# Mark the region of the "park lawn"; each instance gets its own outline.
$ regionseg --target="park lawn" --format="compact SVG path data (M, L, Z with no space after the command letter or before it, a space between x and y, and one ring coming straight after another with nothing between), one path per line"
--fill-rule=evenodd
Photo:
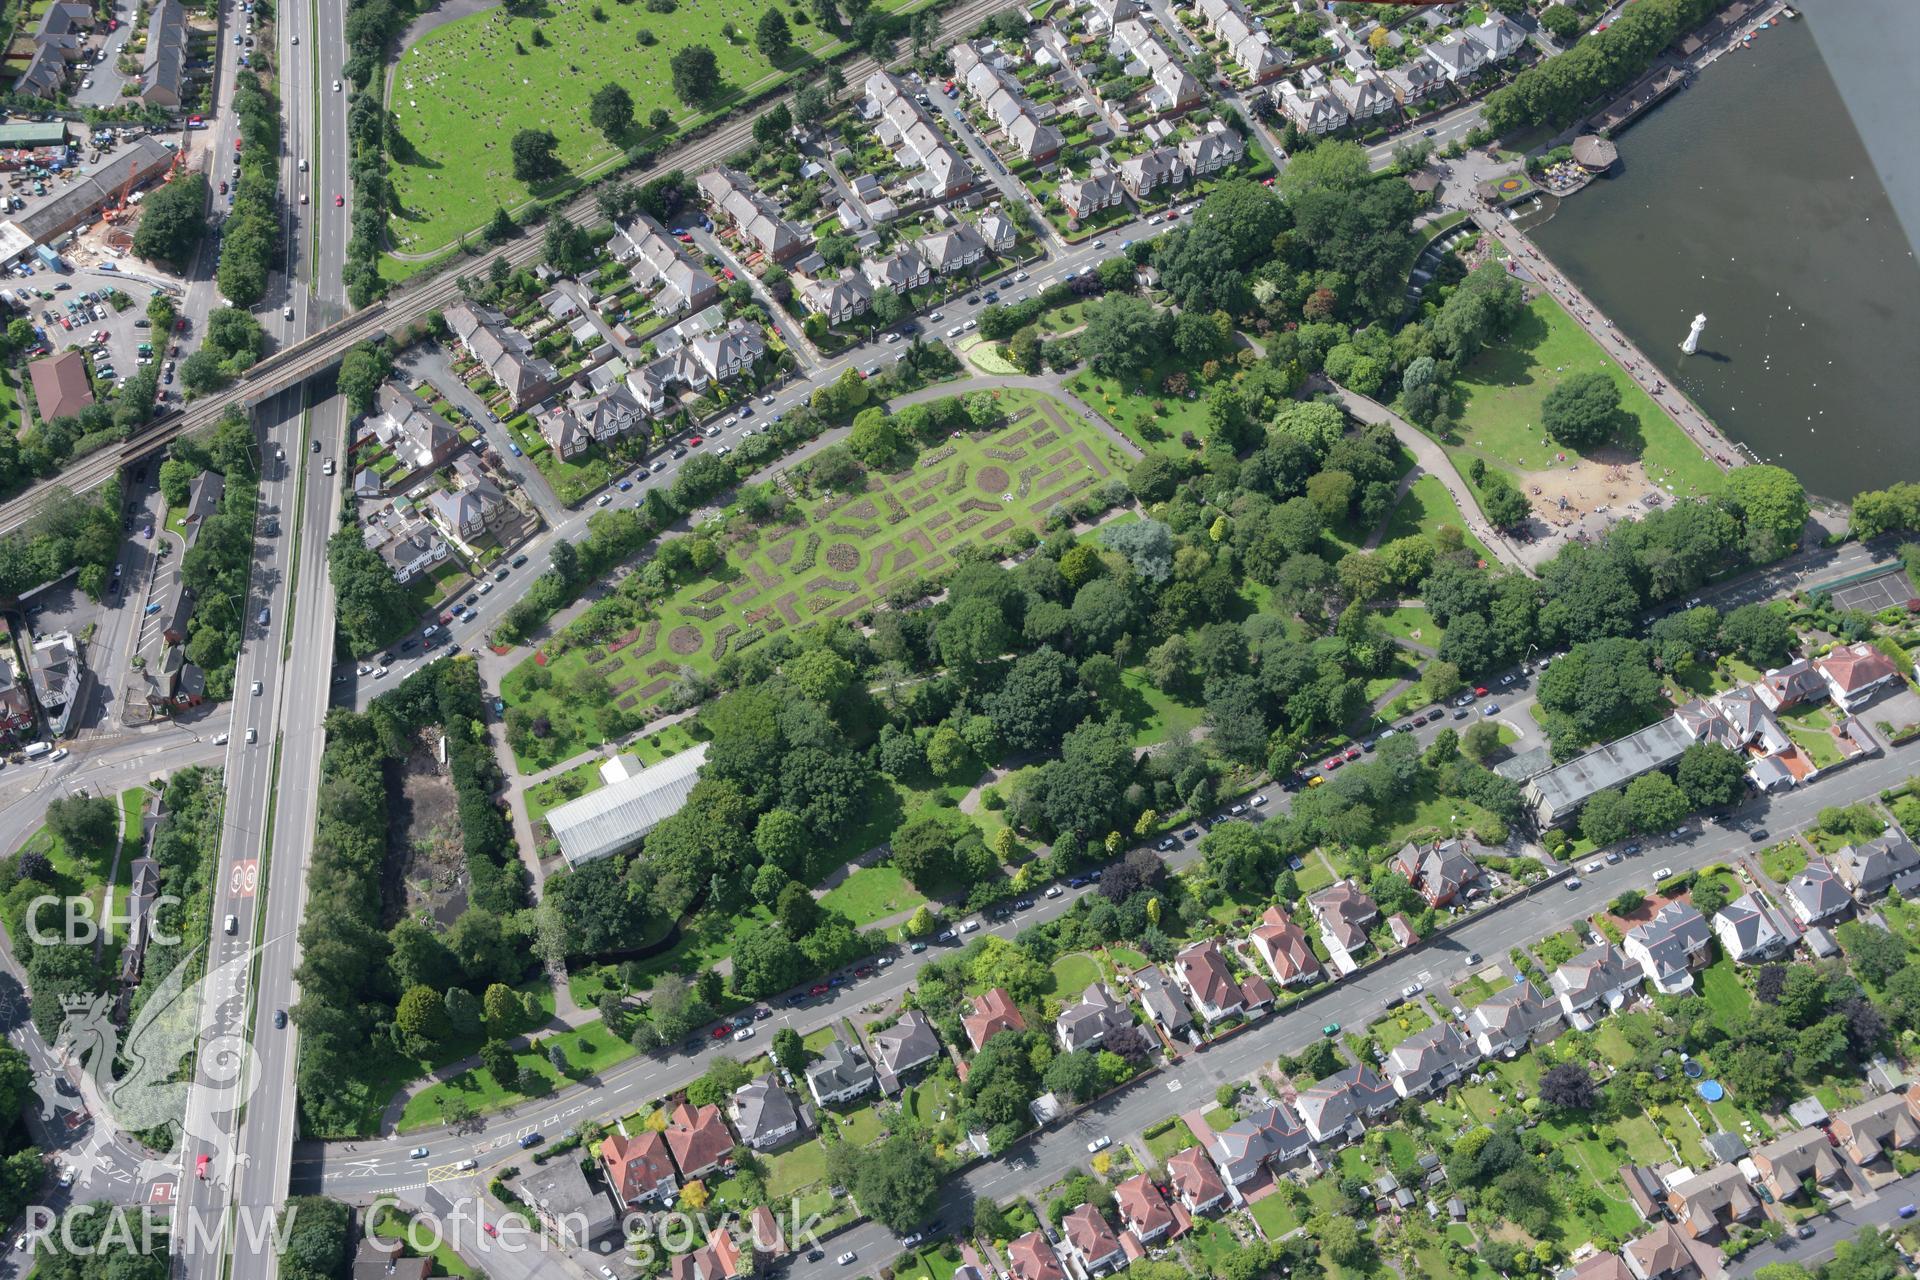
M1575 452L1551 441L1544 444L1541 407L1547 394L1568 375L1599 369L1609 374L1620 387L1623 432L1616 443L1645 464L1649 479L1681 496L1714 495L1725 488L1722 473L1554 298L1543 294L1533 301L1507 338L1488 345L1455 379L1459 439L1447 445L1465 470L1465 460L1477 456L1489 464L1530 472L1556 467L1556 454Z
M1438 650L1446 631L1423 606L1402 606L1374 614L1384 633L1397 639L1406 640L1430 649Z
M1189 736L1205 720L1205 708L1181 700L1157 688L1142 669L1132 668L1123 673L1124 695L1118 713L1121 719L1135 730L1132 741L1134 746L1146 746L1164 741L1176 733Z
M845 43L816 24L793 22L794 52L777 68L756 50L752 33L760 12L725 0L682 0L671 13L655 13L644 5L544 6L525 16L493 8L435 27L402 52L388 76L388 112L396 137L389 151L397 207L387 226L390 251L404 256L384 264L390 276L404 276L486 221L497 205L515 209L531 199L564 195L634 145L653 145L739 105L792 75L811 80L820 71L817 59L838 53ZM516 129L535 121L558 137L557 154L568 173L533 188L514 177L509 141ZM717 54L720 90L697 110L685 106L673 92L669 61L679 50L698 44ZM615 143L589 121L589 99L602 83L621 83L633 97L636 126ZM654 130L645 122L656 107L673 113L669 130ZM902 0L881 0L881 12L913 7ZM640 31L652 31L656 43L641 45ZM722 35L729 20L738 29L734 40Z
M555 1089L591 1076L634 1055L635 1049L625 1040L611 1033L597 1018L574 1030L540 1038L538 1049L521 1051L514 1056L522 1070L531 1067ZM530 1098L516 1088L503 1087L484 1069L475 1068L419 1092L407 1101L397 1128L402 1133L442 1123L444 1105L454 1097L464 1097L476 1114L484 1114ZM563 1050L569 1067L565 1077L548 1061L547 1048L557 1044Z
M1077 997L1100 978L1098 963L1087 953L1073 953L1057 958L1050 967L1051 982L1047 989L1049 993L1065 998Z
M1760 862L1763 872L1776 883L1784 884L1808 865L1808 856L1804 848L1796 841L1786 841L1775 845L1762 852Z
M892 864L882 864L858 869L822 897L821 902L825 908L843 913L857 926L865 926L886 917L909 911L928 901Z
M893 1266L893 1274L896 1280L950 1280L961 1264L956 1260L951 1261L944 1257L942 1246L930 1244L916 1251L901 1256L908 1261L896 1260Z
M1085 367L1066 382L1066 389L1108 420L1142 450L1184 457L1192 452L1180 439L1188 431L1201 441L1207 440L1207 402L1199 390L1199 373L1177 357L1170 357L1124 375L1106 375ZM1163 379L1176 372L1185 372L1194 386L1185 397L1158 391Z
M606 784L600 771L603 760L589 759L526 789L526 815L530 825L537 827L551 809L600 789Z
M822 1181L826 1175L826 1153L822 1141L816 1139L764 1158L768 1169L766 1181L768 1194L776 1198L787 1198Z
M416 1059L403 1056L381 1040L361 1064L347 1092L352 1097L353 1122L336 1131L314 1133L317 1138L350 1138L370 1135L382 1131L384 1109L400 1090L446 1065L472 1055L486 1038L480 1032L468 1036L455 1036L442 1043L432 1057ZM541 1025L551 1018L555 1007L552 988L544 973L514 989L521 994L532 992L542 1005Z
M1382 541L1386 542L1419 534L1431 534L1441 526L1455 528L1462 536L1464 546L1480 561L1490 565L1495 563L1495 558L1485 545L1468 530L1464 519L1443 481L1436 476L1424 475L1417 479L1389 517Z
M871 477L865 495L807 499L798 504L799 524L774 526L732 546L712 575L688 583L657 606L652 618L608 645L577 643L567 633L509 671L500 687L506 702L550 719L555 736L539 743L537 759L515 753L519 770L531 773L604 741L595 713L608 697L622 710L644 718L654 713L682 667L709 674L727 654L739 652L771 634L858 615L881 604L891 587L925 576L939 577L962 546L1003 542L1017 527L1039 532L1051 510L1126 472L1119 450L1082 418L1051 398L1019 390L995 393L1008 421L980 439L961 436L921 453L911 467L891 477ZM590 699L576 690L576 678L590 668L604 680L604 692ZM547 689L531 689L529 676L539 663L553 676Z
M1196 1139L1190 1128L1182 1118L1174 1117L1170 1127L1155 1137L1143 1139L1147 1151L1156 1162L1164 1164L1169 1157L1196 1144Z
M998 376L1015 376L1024 372L1001 355L999 345L975 334L967 337L958 344L958 350L965 360L983 373Z

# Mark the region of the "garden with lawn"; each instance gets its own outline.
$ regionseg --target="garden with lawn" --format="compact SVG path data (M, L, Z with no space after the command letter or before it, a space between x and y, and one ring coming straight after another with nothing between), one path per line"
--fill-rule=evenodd
M925 902L926 898L891 863L857 868L821 898L822 907L846 915L856 927L864 927L884 918L913 910Z
M1456 438L1445 442L1463 471L1473 457L1491 465L1530 473L1568 465L1559 459L1577 460L1576 451L1549 440L1544 433L1542 406L1547 394L1571 375L1598 370L1607 373L1619 387L1622 430L1613 449L1636 457L1645 466L1649 479L1683 497L1721 492L1723 473L1556 300L1544 295L1533 300L1507 338L1491 343L1456 376Z
M980 437L961 436L921 453L909 471L869 478L865 492L802 500L797 523L770 526L729 545L721 565L661 603L651 619L600 645L539 650L506 675L501 690L509 706L529 708L575 753L603 742L595 714L607 699L635 715L651 716L685 669L707 673L725 656L786 628L804 629L828 619L852 619L882 603L890 591L924 577L938 577L962 546L1000 541L1017 528L1039 531L1054 508L1082 499L1097 485L1125 473L1127 459L1082 418L1050 398L1013 391L1001 397L1007 423Z
M815 24L803 5L784 8L795 47L777 67L755 48L754 32L762 10L730 0L657 0L648 4L545 6L525 15L494 7L432 27L402 53L389 73L387 105L395 138L390 151L396 210L388 225L392 253L383 269L401 278L487 221L494 208L562 194L633 146L658 145L673 135L739 106L791 76L812 80L822 59L842 51L846 42ZM533 188L515 178L509 142L526 122L537 122L558 137L557 155L567 174ZM698 108L687 107L674 93L670 60L680 50L696 45L716 54L719 90ZM590 120L590 98L609 81L624 86L633 100L635 124L615 145ZM671 112L670 126L656 131L647 123L655 108ZM915 8L911 0L879 0L881 11Z

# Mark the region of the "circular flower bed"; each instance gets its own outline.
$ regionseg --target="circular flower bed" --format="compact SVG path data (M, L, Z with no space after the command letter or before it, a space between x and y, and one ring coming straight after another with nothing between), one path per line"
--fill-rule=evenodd
M669 647L676 655L689 656L698 652L702 648L703 640L701 632L693 626L683 625L674 629L669 637Z
M981 491L994 496L1000 496L1008 491L1010 479L1006 470L997 466L986 466L977 473L975 481Z
M845 573L857 569L860 561L859 553L855 545L844 543L836 543L827 548L825 555L825 563L833 571Z

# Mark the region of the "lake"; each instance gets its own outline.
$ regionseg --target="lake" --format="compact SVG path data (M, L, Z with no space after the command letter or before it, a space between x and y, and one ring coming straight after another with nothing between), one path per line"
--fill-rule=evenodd
M1620 136L1621 165L1530 230L1540 247L1732 437L1761 458L1788 466L1818 495L1841 499L1896 479L1920 479L1920 449L1914 448L1914 369L1920 353L1920 274L1908 228L1920 229L1920 134L1912 129L1910 107L1889 95L1911 94L1910 52L1920 40L1920 8L1891 0L1812 0L1802 20L1782 23L1704 69L1695 82ZM1696 312L1709 317L1699 354L1687 358L1678 349ZM1850 69L1845 93L1828 62ZM1868 125L1856 129L1850 105Z

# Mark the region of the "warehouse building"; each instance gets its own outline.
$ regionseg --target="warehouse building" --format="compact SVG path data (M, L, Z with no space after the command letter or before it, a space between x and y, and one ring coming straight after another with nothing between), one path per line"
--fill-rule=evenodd
M1542 829L1564 824L1594 795L1607 788L1620 787L1645 774L1673 765L1694 739L1677 717L1669 716L1640 731L1590 751L1563 765L1535 776L1526 783L1522 793Z

